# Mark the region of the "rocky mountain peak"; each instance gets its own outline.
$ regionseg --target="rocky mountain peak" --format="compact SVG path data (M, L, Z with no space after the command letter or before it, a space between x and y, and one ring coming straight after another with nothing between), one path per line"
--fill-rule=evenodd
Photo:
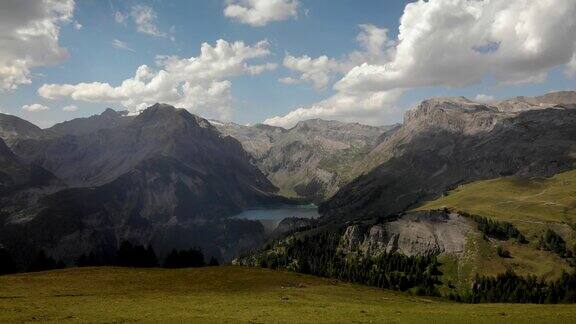
M442 97L425 100L405 114L405 129L411 133L415 132L432 131L444 131L467 134L471 134L491 130L500 116L497 109L491 106L475 102L463 97Z
M193 127L199 127L216 131L215 129L209 121L196 115L192 114L185 109L177 108L167 104L157 103L142 111L139 115L135 117L134 122L136 124L149 123L153 124L166 123L176 123L171 125L172 127L185 125Z

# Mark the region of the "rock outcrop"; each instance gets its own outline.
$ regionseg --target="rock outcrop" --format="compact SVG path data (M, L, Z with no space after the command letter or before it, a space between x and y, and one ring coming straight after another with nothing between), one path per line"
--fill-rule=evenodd
M346 228L341 240L341 248L344 253L359 253L365 256L375 257L383 253L400 253L410 256L440 255L446 253L456 254L464 251L467 237L474 229L465 218L456 214L450 214L443 211L427 211L423 212L414 212L404 215L393 221L374 225L352 225Z

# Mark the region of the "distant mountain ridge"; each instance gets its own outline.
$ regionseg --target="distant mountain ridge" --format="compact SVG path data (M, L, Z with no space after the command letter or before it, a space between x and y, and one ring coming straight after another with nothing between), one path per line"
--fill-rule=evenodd
M45 130L45 132L53 136L74 135L88 134L101 129L109 129L126 124L134 117L132 116L128 116L128 111L117 111L108 107L105 111L100 114L85 118L78 118L53 125L53 126Z
M266 238L261 223L226 218L249 207L295 202L285 196L302 197L320 204L321 224L341 224L366 218L394 216L424 201L436 198L455 186L472 181L507 176L548 176L574 168L576 160L576 99L575 92L560 92L532 98L522 97L491 103L479 103L462 97L429 99L407 112L403 125L377 127L317 119L304 121L289 129L265 125L246 126L207 120L168 105L157 104L134 116L108 109L100 115L68 121L43 130L15 116L0 115L0 165L0 244L13 247L24 246L28 252L43 247L53 256L70 260L75 256L96 250L105 253L125 239L155 246L162 253L172 247L200 246L210 254L226 260L245 249L258 246Z
M349 180L347 175L349 167L370 151L372 147L392 130L394 126L373 127L356 123L347 123L317 119L313 119L300 122L290 129L260 124L252 126L244 126L231 123L214 123L216 127L224 134L229 135L239 140L247 151L253 155L256 164L281 191L284 195L303 197L319 202L330 196L342 185Z

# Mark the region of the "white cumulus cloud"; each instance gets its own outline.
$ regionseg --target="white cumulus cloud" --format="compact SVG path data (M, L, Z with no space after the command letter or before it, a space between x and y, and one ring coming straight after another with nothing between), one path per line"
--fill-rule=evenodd
M272 21L281 21L298 17L299 0L229 0L224 9L224 14L225 16L246 24L257 27L263 26Z
M278 116L266 119L263 123L288 128L293 127L298 121L316 118L345 121L346 122L359 122L370 125L381 125L381 120L396 120L402 115L402 111L393 105L403 92L399 91L387 91L385 92L376 92L360 96L349 94L339 93L311 106L298 108L283 116Z
M317 90L325 89L336 73L341 72L345 72L344 64L334 59L328 57L324 55L317 58L312 58L306 55L299 57L295 57L291 55L287 54L283 61L283 65L290 70L301 74L299 76L300 81L311 83ZM289 77L287 78L282 78L280 81L287 84L294 83L298 83L298 80Z
M174 56L158 56L156 60L157 68L152 68L146 65L142 65L138 68L133 77L125 80L117 86L113 86L108 83L96 82L73 84L44 84L38 91L39 95L48 99L70 98L78 101L119 103L133 113L157 102L162 102L185 108L209 117L228 119L231 114L231 82L226 79L241 75L255 75L276 68L274 63L251 64L250 60L267 57L270 53L268 41L262 41L252 45L248 45L240 41L231 43L224 40L218 40L214 46L204 42L201 47L200 53L197 57L181 58Z
M33 76L31 70L36 67L53 65L60 62L68 57L67 51L59 45L60 26L71 21L73 15L74 5L74 0L1 0L0 6L0 92L14 90L20 85L30 83Z
M264 122L279 125L291 125L297 116L317 115L327 118L346 118L372 110L378 119L377 111L394 107L393 102L382 101L383 105L378 109L352 101L350 106L332 104L337 98L369 98L377 94L401 93L412 88L430 86L462 87L476 84L489 76L501 84L531 83L544 81L550 69L565 65L566 76L574 77L576 69L576 0L487 0L483 1L469 0L432 0L414 2L407 5L401 18L397 40L389 40L384 29L377 30L366 26L358 37L362 50L350 54L348 58L355 65L333 86L337 93L333 97L307 107L299 108L289 114L269 119Z
M349 92L362 91L377 91L424 86L441 86L458 87L478 83L488 74L501 83L522 83L543 81L551 68L568 63L574 54L576 42L576 1L570 0L498 0L484 1L462 0L434 0L426 2L422 1L408 4L401 19L397 45L392 59L384 64L363 64L354 68L336 84L336 89Z
M44 105L36 103L28 105L26 105L22 106L22 109L27 111L30 112L40 112L50 110L50 108Z
M331 58L325 55L314 58L304 55L296 57L287 53L283 61L283 65L292 72L297 74L297 77L285 77L278 80L286 84L295 84L304 82L312 84L316 90L323 90L333 83L337 77L341 77L358 64L366 62L371 62L375 63L380 62L388 57L389 50L393 43L387 36L388 30L371 24L363 24L359 25L360 31L356 39L360 45L360 49L352 52L340 59Z

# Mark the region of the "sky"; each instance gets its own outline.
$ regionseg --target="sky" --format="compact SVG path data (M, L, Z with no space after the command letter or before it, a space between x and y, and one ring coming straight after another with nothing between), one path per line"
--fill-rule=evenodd
M202 0L192 1L126 0L1 0L0 5L0 112L21 116L43 128L65 120L98 114L108 107L134 114L157 102L168 103L207 118L246 124L265 123L289 128L301 120L316 118L379 125L401 122L404 112L425 98L437 96L465 96L473 100L488 102L520 95L538 95L551 91L576 89L576 0L440 0L418 1L347 0Z

